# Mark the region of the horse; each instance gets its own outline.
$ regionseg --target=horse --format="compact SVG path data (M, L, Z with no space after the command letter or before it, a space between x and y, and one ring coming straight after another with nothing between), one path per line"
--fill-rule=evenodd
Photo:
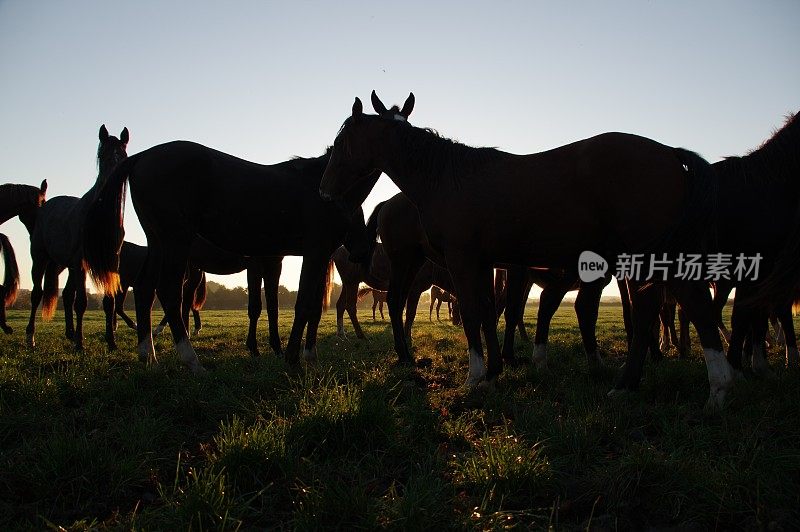
M387 174L415 206L437 263L446 264L456 286L469 348L470 370L467 385L493 384L504 368L496 332L492 267L499 264L576 270L581 252L592 249L602 257L617 257L621 253L645 253L706 250L714 229L707 223L714 213L712 200L716 183L710 165L697 154L631 134L607 133L537 154L515 155L492 148L472 148L409 124L406 115L413 109L414 97L410 95L401 111L384 113L385 106L372 91L373 106L381 112L377 116L364 114L362 101L357 97L335 140L331 156L319 187L322 198L339 201L352 187L363 185L368 174L378 169ZM709 293L700 282L675 282L675 294L699 332L708 368L710 391L707 409L720 409L734 378L714 323ZM642 375L645 349L658 308L652 304L652 292L643 280L635 292L634 339L625 367L611 394L637 389ZM481 331L487 344L488 364L484 371ZM449 198L443 208L439 198Z
M21 184L6 184L0 185L0 224L4 223L14 217L18 217L30 234L32 234L38 210L46 199L47 182L45 178L39 187ZM14 330L6 324L5 308L15 303L19 285L19 272L13 247L6 235L0 233L0 253L3 257L4 267L4 276L3 283L0 287L0 299L2 303L0 307L0 328L7 334L11 334Z
M35 347L35 318L38 307L44 296L42 315L45 319L50 319L54 313L58 294L58 274L66 268L70 274L63 294L66 319L65 336L74 342L77 349L83 349L83 315L87 306L86 283L86 271L83 259L83 247L87 240L84 224L90 205L102 189L115 166L127 157L126 149L129 139L129 132L125 127L118 138L110 135L103 124L99 131L99 145L97 157L99 171L95 184L80 198L69 196L57 196L46 201L39 209L31 239L32 277L31 308L30 317L26 330L28 346ZM77 322L73 327L72 316L73 306L76 314ZM45 286L43 294L42 282L43 277Z
M387 292L371 289L369 290L372 292L373 298L372 312L373 314L373 321L377 320L376 319L376 308L378 308L382 321L385 321L384 311L383 313L384 305L387 300Z
M114 293L118 284L118 254L121 243L124 196L129 182L133 204L148 241L148 258L135 288L139 358L144 361L156 362L151 330L151 308L157 287L180 359L194 372L204 372L181 319L181 286L186 264L190 261L192 243L197 235L217 247L242 256L269 256L302 255L303 259L293 325L285 352L286 361L292 366L298 365L302 338L305 331L304 359L311 361L316 358L316 335L322 312L330 296L332 269L331 254L342 243L352 218L379 176L378 171L338 203L322 202L317 191L330 153L310 159L298 158L272 165L261 165L188 141L176 141L156 146L134 155L118 166L97 198L91 205L84 229L86 233L84 252L93 280L107 293Z
M429 312L429 321L432 321L432 313L435 305L437 316L437 321L440 321L440 308L442 303L446 303L448 308L448 317L452 318L452 305L456 300L452 294L435 285L431 287L431 289Z
M336 303L337 319L337 336L345 337L344 326L344 316L345 310L350 318L357 337L361 339L366 339L357 317L357 302L371 290L358 288L361 282L366 283L369 288L384 292L388 290L388 282L390 265L382 246L378 244L369 256L369 260L367 263L351 260L351 254L344 245L339 247L332 255L332 259L342 281L342 289Z

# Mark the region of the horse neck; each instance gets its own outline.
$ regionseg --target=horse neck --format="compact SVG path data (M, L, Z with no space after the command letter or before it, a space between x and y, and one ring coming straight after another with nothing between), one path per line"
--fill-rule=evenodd
M376 143L379 147L379 152L377 156L377 165L398 187L417 208L421 212L429 210L428 203L434 195L429 193L435 188L440 187L444 184L435 181L420 167L412 160L410 147L402 140L402 133L398 127L384 127L384 141ZM422 134L420 131L415 134Z

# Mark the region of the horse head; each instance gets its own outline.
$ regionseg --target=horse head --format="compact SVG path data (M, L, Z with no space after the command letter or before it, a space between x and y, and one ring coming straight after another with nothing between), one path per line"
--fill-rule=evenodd
M320 196L326 200L339 198L350 188L373 174L376 169L375 159L376 138L380 138L380 128L401 123L407 125L407 120L413 109L415 100L412 92L406 100L402 108L395 106L387 109L373 90L371 100L377 115L364 114L362 101L356 96L352 109L352 114L344 122L334 142L329 161L320 184Z
M127 154L126 150L129 139L129 132L126 126L122 131L119 137L111 136L105 126L101 125L99 132L99 139L100 143L98 148L97 157L99 171L98 176L98 181L104 183L118 163L127 158Z

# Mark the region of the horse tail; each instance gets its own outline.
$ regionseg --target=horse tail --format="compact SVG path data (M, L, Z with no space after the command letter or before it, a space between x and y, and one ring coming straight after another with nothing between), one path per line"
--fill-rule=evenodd
M359 289L357 293L357 302L362 300L366 295L373 291L372 287L367 286Z
M366 236L368 244L368 257L372 257L377 240L377 234L378 216L386 201L384 201L377 204L373 210L366 224Z
M48 320L52 319L56 309L58 297L58 269L54 262L49 262L45 270L42 299L42 315L43 319Z
M119 267L119 254L124 235L124 209L128 177L137 156L131 156L118 165L97 193L89 207L83 227L83 265L98 288L104 293L112 296L120 290Z
M3 303L5 308L13 305L16 300L19 286L19 272L14 250L8 238L5 234L0 233L0 252L2 253L5 273L4 274L3 285L5 289L5 294Z
M206 279L206 274L203 270L201 273L201 279L199 284L195 292L193 301L192 305L192 309L198 311L202 309L206 301L207 294Z
M334 272L334 263L333 258L329 259L325 278L325 282L323 299L322 303L323 311L327 311L330 305L330 301L334 286L333 278Z
M718 183L717 175L712 166L698 154L682 148L672 148L676 156L685 169L687 192L681 214L673 227L654 247L654 251L671 253L688 252L705 252L717 243L716 206Z

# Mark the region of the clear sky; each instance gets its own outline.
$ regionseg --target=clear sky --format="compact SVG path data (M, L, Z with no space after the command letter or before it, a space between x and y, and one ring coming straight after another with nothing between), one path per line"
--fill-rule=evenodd
M49 195L82 195L96 179L97 130L104 122L115 135L126 125L131 133L129 155L175 138L192 140L264 164L323 153L348 115L355 95L367 103L374 88L387 105L402 102L411 90L418 100L411 121L471 145L487 145L518 153L536 152L610 130L636 133L699 152L711 161L750 150L764 140L788 113L800 110L800 31L800 1L758 1L463 2L271 2L141 1L133 2L0 0L0 182L37 184L47 177ZM30 287L28 235L17 219L1 226L17 248L24 287ZM364 206L368 215L375 203L393 195L398 189L384 176ZM299 276L300 259L286 259L281 283L295 290ZM145 239L130 205L126 211L126 239L143 244ZM246 284L244 274L213 279L230 286Z

